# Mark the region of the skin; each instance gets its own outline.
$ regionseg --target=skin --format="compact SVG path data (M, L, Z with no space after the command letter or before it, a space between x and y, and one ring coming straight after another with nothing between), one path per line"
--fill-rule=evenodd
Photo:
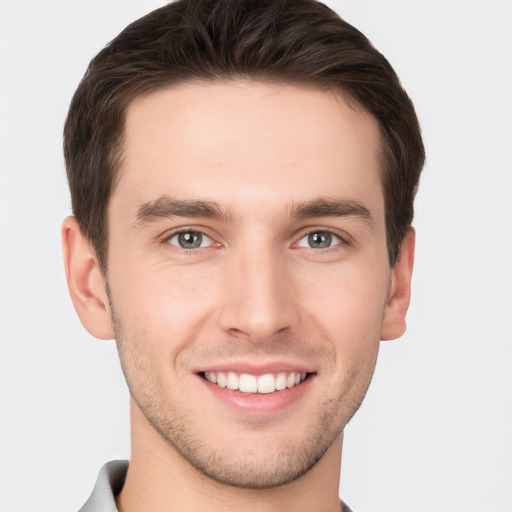
M405 330L405 315L409 304L415 232L408 230L395 268L389 268L379 159L380 137L376 120L353 104L348 105L341 93L248 81L184 84L137 99L128 108L125 132L125 148L120 179L110 201L108 271L105 279L73 216L63 224L64 257L71 297L84 326L96 337L117 340L121 362L131 393L132 453L126 484L116 501L121 512L149 510L259 510L339 510L338 491L343 429L362 401L373 374L380 340L400 337ZM214 396L197 371L226 364L287 364L307 366L310 377L303 393L290 404L273 412L240 411ZM214 202L218 216L181 208L181 215L167 215L177 205L169 200ZM202 247L183 250L175 230L204 234ZM332 234L331 245L311 247L310 233ZM320 202L332 205L329 211L299 208ZM342 205L334 216L332 204Z

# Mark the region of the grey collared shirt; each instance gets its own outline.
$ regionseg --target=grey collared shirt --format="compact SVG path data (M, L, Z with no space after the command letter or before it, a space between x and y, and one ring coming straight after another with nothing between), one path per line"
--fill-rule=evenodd
M115 497L121 490L124 484L128 468L128 461L122 460L118 460L109 462L102 467L98 477L93 491L91 495L79 512L118 512L115 501ZM341 505L341 512L351 512L350 508L342 502Z
M79 512L118 512L115 501L115 497L121 490L124 484L128 468L128 461L124 460L110 461L102 467L91 495Z

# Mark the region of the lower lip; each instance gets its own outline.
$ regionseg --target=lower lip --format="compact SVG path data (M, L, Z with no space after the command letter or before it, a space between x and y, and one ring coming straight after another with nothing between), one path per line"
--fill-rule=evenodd
M240 412L259 414L263 414L274 413L285 409L300 399L309 387L314 376L312 373L301 383L290 388L265 394L255 393L244 393L239 391L221 387L208 381L201 377L199 377L210 392L229 406Z

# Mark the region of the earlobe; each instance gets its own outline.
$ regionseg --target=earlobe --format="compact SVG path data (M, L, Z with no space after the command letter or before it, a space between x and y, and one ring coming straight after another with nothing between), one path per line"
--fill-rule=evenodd
M406 234L402 243L397 261L392 271L390 290L386 305L383 323L381 331L381 340L389 340L398 338L404 334L406 329L406 314L409 306L411 294L411 282L414 262L415 240L415 230L411 227Z
M71 216L65 219L62 226L62 241L65 271L70 295L76 311L82 323L89 333L100 339L111 339L115 337L112 326L110 309L106 289L106 284L98 263L85 238L75 218Z

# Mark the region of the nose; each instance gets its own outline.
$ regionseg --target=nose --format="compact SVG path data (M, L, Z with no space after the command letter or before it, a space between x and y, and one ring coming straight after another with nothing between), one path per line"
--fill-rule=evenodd
M233 337L244 338L253 343L264 344L270 342L275 336L291 329L297 318L297 309L294 300L294 289L292 276L290 270L287 266L285 256L269 247L258 250L251 249L238 251L230 260L225 272L224 285L224 299L219 318L220 328Z

